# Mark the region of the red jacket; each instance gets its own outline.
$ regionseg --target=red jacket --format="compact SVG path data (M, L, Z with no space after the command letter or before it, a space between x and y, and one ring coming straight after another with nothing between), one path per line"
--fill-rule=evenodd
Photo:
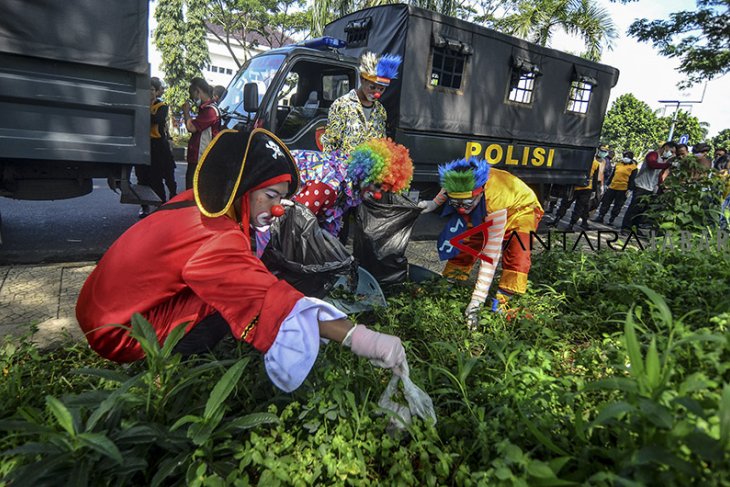
M252 251L247 229L226 216L211 218L203 216L194 204L185 208L159 210L130 228L111 246L83 286L76 307L77 319L91 346L100 355L118 362L127 362L140 359L145 355L138 343L127 334L132 313L139 312L152 323L161 343L178 324L189 322L188 330L217 310L229 324L234 337L249 343L262 352L266 352L272 344L282 323L302 294L270 273ZM170 203L193 200L192 189L175 197ZM124 324L122 328L106 326L111 324Z

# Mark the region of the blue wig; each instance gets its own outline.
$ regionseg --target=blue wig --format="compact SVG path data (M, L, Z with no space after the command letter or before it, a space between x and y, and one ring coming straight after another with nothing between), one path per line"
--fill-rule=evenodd
M469 184L472 188L452 188L453 191L471 191L485 185L489 177L490 165L486 160L472 157L469 159L458 159L442 165L438 167L440 179L442 187L450 186L453 179L459 173L471 173L473 179L469 177ZM465 182L454 182L460 186Z
M399 66L402 62L401 56L397 55L384 54L379 59L376 70L377 76L382 78L393 79L397 78Z

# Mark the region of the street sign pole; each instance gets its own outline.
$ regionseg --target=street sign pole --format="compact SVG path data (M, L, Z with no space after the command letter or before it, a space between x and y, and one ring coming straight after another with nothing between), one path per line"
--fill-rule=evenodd
M674 134L675 127L679 109L681 105L688 105L699 104L703 102L707 86L707 82L706 82L703 89L702 95L700 100L693 101L677 100L659 100L659 104L660 103L671 105L676 105L675 110L673 115L668 138L668 141L672 141Z

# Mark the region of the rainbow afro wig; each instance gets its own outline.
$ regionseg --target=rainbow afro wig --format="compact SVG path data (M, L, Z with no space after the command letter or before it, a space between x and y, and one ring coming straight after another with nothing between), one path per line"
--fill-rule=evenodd
M473 191L482 188L486 183L488 179L490 167L489 163L483 159L478 159L474 157L467 159L460 159L439 166L440 183L450 197L457 198L466 198L471 197Z
M395 193L401 193L409 188L413 174L413 164L407 148L394 142L388 138L372 139L357 146L350 155L347 169L348 177L355 186L380 185L384 191L389 191Z

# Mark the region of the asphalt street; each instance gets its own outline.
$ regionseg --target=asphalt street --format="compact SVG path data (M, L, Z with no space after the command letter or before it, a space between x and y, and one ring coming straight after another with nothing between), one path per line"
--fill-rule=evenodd
M108 187L105 179L95 179L92 193L82 197L64 200L44 201L29 201L0 198L0 215L2 219L0 253L0 265L82 262L98 260L113 242L127 229L138 221L138 206L119 203L119 196ZM436 238L443 225L443 219L434 213L420 216L412 234L412 240L427 240ZM179 188L184 188L185 163L177 162L176 177Z

